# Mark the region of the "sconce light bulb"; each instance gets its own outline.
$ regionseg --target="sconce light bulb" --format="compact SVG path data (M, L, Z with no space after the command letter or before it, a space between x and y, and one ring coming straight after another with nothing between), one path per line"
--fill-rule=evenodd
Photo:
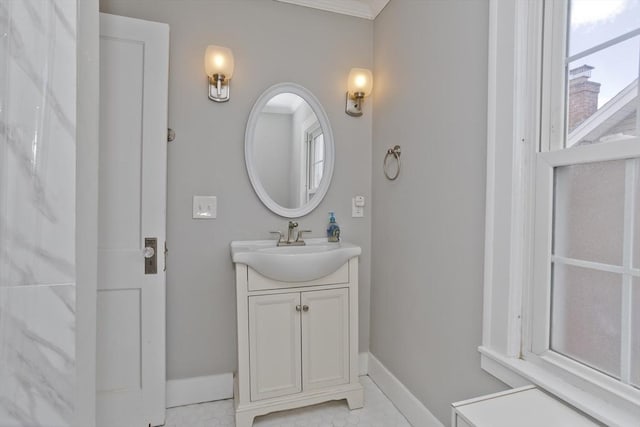
M355 83L358 88L362 88L365 87L366 83L366 76L359 74L356 78Z

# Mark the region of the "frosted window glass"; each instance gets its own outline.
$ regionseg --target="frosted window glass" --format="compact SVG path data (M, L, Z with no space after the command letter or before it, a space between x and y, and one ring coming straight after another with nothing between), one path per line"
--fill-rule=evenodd
M617 160L565 166L555 168L554 217L554 255L616 265L622 265L625 170L625 160Z
M324 141L323 134L319 134L315 139L314 149L315 149L314 161L317 162L322 162L324 159Z
M640 278L633 278L632 303L632 320L631 335L632 339L631 362L631 383L640 389Z
M621 299L622 275L560 264L555 264L553 269L551 335L551 349L615 377L620 377L621 319Z

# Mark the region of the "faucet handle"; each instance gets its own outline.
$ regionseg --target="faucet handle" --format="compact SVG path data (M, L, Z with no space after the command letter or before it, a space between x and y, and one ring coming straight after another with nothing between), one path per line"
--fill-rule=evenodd
M278 234L278 242L280 242L284 241L283 237L283 233L280 231L270 231L271 234Z
M311 230L299 230L297 236L296 241L303 241L302 238L303 233L310 233L313 231Z
M289 229L294 229L298 227L298 223L294 221L289 221L288 225Z

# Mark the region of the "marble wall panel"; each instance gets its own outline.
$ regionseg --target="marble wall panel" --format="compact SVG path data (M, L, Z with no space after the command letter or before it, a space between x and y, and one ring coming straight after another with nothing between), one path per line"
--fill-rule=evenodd
M68 426L72 423L75 376L75 229L76 4L76 0L0 0L0 426Z
M48 286L24 286L0 288L0 427L25 426L71 426L73 411L73 404L75 337L75 285Z
M75 181L75 106L76 100L75 49L75 0L0 0L0 138L1 144L0 203L0 286L74 283Z

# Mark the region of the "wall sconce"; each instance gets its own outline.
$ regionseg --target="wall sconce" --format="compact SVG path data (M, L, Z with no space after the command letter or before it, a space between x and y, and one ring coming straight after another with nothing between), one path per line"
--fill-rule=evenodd
M352 68L349 74L348 81L348 90L346 96L346 105L345 110L346 114L356 117L362 116L362 107L363 99L371 94L373 83L372 73L370 70L361 68Z
M234 69L234 59L232 51L228 48L214 45L209 45L206 50L204 59L205 65L205 70L208 77L209 85L209 92L208 96L210 100L217 102L225 102L229 100L230 86L229 82L232 77Z

